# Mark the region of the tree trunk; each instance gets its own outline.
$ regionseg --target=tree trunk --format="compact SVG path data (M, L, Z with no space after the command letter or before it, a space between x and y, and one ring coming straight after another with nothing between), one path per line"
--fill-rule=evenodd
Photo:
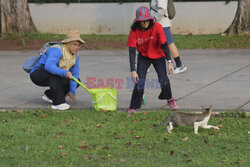
M0 0L0 32L2 36L3 37L4 37L9 33L18 33L20 34L24 32L36 31L36 28L31 17L28 5L28 0Z
M235 17L232 23L229 27L224 33L230 35L250 35L250 0L238 0L238 5Z

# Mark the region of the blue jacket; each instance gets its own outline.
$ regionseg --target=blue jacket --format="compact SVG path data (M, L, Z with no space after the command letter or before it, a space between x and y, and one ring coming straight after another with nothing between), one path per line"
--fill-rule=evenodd
M53 48L48 49L46 53L42 55L42 56L40 59L34 66L30 72L30 74L36 70L40 68L43 68L48 72L52 74L57 75L62 77L66 77L65 76L67 72L66 70L60 68L59 66L59 62L62 56L62 53L60 49L56 47L51 47ZM69 70L72 74L74 77L78 79L79 73L79 56L77 56L75 65L70 68ZM70 81L70 88L69 92L75 94L76 86L77 88L77 83L71 80Z

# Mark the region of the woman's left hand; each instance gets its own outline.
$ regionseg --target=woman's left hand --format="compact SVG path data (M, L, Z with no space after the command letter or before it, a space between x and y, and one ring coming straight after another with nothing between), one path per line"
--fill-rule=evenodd
M72 103L76 103L76 99L74 94L72 93L68 93L67 96L74 102Z
M172 63L173 62L168 62L168 70L170 75L173 74L173 70L174 70Z

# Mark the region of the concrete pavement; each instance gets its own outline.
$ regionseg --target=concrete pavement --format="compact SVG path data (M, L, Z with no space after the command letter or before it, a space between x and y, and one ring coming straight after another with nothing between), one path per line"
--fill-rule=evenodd
M201 106L207 106L212 105L215 111L242 109L245 111L250 111L250 49L229 49L225 50L209 49L203 50L180 50L181 59L188 68L186 73L169 76L172 88L173 95L176 100L180 110L191 110L196 111L200 110ZM40 98L46 88L36 86L31 81L28 74L22 70L22 66L27 58L34 55L38 55L38 51L0 51L0 110L16 110L40 108L46 109L50 106ZM113 85L118 88L118 106L119 110L125 110L129 106L132 90L128 60L128 51L124 50L97 51L80 51L80 77L82 81L91 81L88 79L96 79L91 86L101 84L101 80L105 83L108 79L114 79ZM152 65L147 76L147 80L145 92L146 102L141 109L153 109L166 108L166 101L161 101L157 98L160 91L158 88L157 76ZM76 108L91 108L91 96L80 87L77 90L77 104L72 106Z

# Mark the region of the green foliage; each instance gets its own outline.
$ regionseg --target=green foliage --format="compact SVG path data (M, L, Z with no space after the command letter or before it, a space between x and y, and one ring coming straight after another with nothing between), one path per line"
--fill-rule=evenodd
M237 165L246 166L250 163L249 154L250 150L249 145L249 131L250 123L249 118L217 117L211 117L209 124L220 126L220 131L199 128L199 135L195 135L192 127L182 127L174 128L173 133L166 133L166 126L156 127L152 127L152 124L160 122L170 111L144 111L134 114L128 118L127 112L96 112L88 110L72 110L61 112L37 110L36 111L18 112L0 112L0 166L63 166L124 166L128 167L137 166L149 167L154 166L233 166Z

